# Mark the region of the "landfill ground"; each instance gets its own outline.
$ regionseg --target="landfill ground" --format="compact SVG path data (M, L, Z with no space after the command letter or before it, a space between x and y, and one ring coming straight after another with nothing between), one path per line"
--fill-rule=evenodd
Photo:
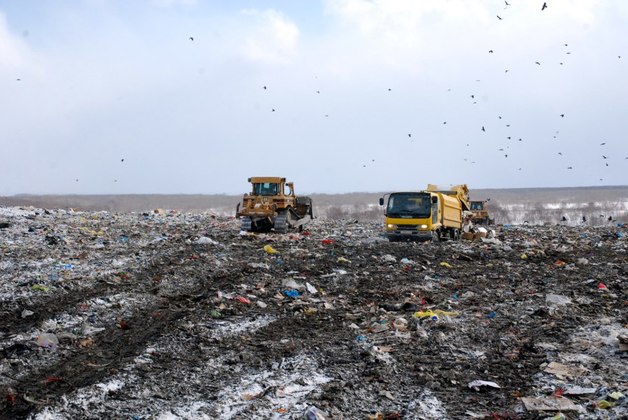
M79 418L181 419L449 419L472 418L503 419L617 419L628 417L627 325L628 226L619 224L595 227L551 226L495 226L496 237L488 240L427 243L388 242L381 235L381 222L314 220L302 234L240 234L238 220L205 213L152 212L148 213L82 212L5 207L0 214L0 418L74 419Z

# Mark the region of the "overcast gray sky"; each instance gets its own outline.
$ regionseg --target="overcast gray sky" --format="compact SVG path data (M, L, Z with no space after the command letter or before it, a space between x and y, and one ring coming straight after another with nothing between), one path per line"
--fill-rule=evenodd
M384 191L423 188L428 184L467 183L471 188L609 185L628 184L628 0L549 0L545 1L531 0L411 0L241 0L219 1L187 0L0 0L0 196L23 193L98 194L135 193L240 193L248 189L248 176L284 176L294 181L296 192Z

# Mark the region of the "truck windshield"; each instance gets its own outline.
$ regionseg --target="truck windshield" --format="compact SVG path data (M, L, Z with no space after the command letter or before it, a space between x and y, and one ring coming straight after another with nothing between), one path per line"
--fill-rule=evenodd
M387 213L388 217L401 217L426 218L430 216L431 204L430 194L422 193L395 193L390 195L388 202Z
M483 202L471 202L471 210L483 210Z
M253 195L270 196L279 195L279 184L273 183L253 183Z

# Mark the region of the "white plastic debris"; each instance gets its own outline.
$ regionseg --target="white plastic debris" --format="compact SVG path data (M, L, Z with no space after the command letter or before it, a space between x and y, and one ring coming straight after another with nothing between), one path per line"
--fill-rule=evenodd
M479 380L474 380L468 384L468 387L475 390L476 391L480 391L480 388L485 387L495 388L497 389L502 388L496 383L491 381Z

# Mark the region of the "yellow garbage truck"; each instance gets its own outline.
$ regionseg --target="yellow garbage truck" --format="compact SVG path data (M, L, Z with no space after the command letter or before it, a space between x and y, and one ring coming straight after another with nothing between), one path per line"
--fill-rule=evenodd
M463 212L469 211L469 196L467 184L456 185L447 190L438 189L435 185L429 184L427 189L421 191L395 192L386 195L378 200L381 207L385 205L385 234L390 241L409 240L456 240L460 238L464 221Z

